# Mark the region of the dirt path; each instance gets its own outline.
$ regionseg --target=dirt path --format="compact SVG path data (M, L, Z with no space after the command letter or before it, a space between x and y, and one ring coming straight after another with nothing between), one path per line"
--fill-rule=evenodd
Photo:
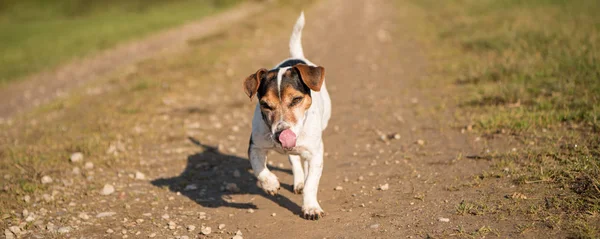
M66 227L69 236L77 238L187 238L232 238L239 229L244 238L397 238L448 237L470 231L475 237L517 236L514 226L520 218L498 219L494 214L460 215L462 200L499 199L512 192L512 185L503 181L483 183L475 187L463 187L471 182L472 176L482 172L491 166L489 161L464 159L460 155L475 155L490 148L475 137L452 127L452 106L445 104L439 89L423 90L418 87L420 81L427 80L429 66L418 45L405 34L410 24L409 9L383 0L357 1L329 0L319 2L312 8L307 10L303 44L308 59L327 68L326 77L333 103L333 116L324 137L326 157L319 195L321 205L328 215L320 221L308 221L300 218L301 196L291 193L292 174L286 158L274 154L269 157L271 167L281 180L283 188L277 197L266 196L256 185L245 154L250 127L250 117L255 101L250 104L240 88L242 77L254 69L274 65L288 55L287 43L291 25L282 26L277 32L263 32L259 26L251 40L246 38L238 56L225 63L231 68L245 71L232 73L239 81L212 81L206 94L194 92L191 86L173 87L163 102L174 102L160 108L147 108L156 117L138 128L163 132L160 142L151 142L138 151L135 159L116 168L99 168L86 173L89 185L74 178L63 186L54 186L62 199L54 203L32 205L36 212L43 206L46 220L31 228L30 236L64 236L57 229ZM116 192L106 196L99 194L104 184L114 185ZM210 235L199 234L203 226L212 228ZM145 172L145 179L136 180L135 171ZM181 114L177 109L191 109L189 114ZM119 144L114 144L111 153L119 151ZM389 184L389 190L379 190L383 184ZM287 22L291 24L296 19L294 14ZM536 235L518 234L522 238ZM333 190L340 185L344 190Z
M160 54L180 51L185 48L189 40L206 37L220 30L252 15L262 10L266 4L244 4L233 9L213 16L209 16L199 21L190 23L180 27L162 32L142 40L120 45L113 49L107 50L95 56L78 60L60 67L57 69L36 74L23 81L0 88L0 114L0 118L9 118L15 114L49 102L55 98L67 95L71 90L84 85L95 79L106 77L125 66L133 64Z

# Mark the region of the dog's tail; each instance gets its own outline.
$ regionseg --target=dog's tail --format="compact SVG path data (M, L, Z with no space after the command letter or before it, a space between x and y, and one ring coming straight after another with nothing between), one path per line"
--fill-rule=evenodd
M295 24L291 37L289 44L291 57L294 58L304 58L304 55L301 41L302 31L305 23L304 14L302 11L301 13Z

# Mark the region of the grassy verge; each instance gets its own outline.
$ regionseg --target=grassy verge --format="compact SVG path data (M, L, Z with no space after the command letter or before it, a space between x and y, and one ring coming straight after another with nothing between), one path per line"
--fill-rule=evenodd
M135 0L115 1L117 0L102 1L66 0L52 1L32 0L18 1L11 0L0 3L0 69L0 86L9 82L21 79L26 76L37 72L50 69L75 58L85 56L112 47L121 42L141 37L157 31L193 20L230 6L239 1L235 0L218 1L212 0L187 0L169 1L153 0L149 1Z
M536 0L522 1L512 0L490 1L468 0L434 1L412 1L425 11L427 21L426 34L431 35L432 51L438 53L436 61L440 63L440 74L464 94L458 97L459 104L475 131L493 138L497 135L516 138L524 146L512 153L500 153L495 161L500 176L510 175L515 183L527 186L534 184L548 186L532 192L534 197L541 197L539 208L543 209L535 220L545 221L553 217L553 227L568 231L573 237L588 238L600 238L600 170L600 14L600 2L591 0L566 1L562 0ZM564 189L574 195L568 197Z

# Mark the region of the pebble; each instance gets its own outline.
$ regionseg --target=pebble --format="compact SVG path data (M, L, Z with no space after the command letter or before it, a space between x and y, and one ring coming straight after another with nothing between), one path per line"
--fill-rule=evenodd
M94 168L94 164L91 162L87 162L84 164L84 168L88 170L90 170Z
M78 217L84 220L88 220L90 218L88 214L84 212L80 212L82 213L79 213Z
M98 213L96 216L96 218L110 217L111 216L116 215L116 212L100 212L102 213Z
M145 180L146 178L144 174L138 171L138 172L135 173L135 179L138 180Z
M236 183L228 183L225 188L227 189L225 190L235 193L240 192L240 190L237 185Z
M276 216L276 213L272 213L271 216L274 217Z
M336 191L340 191L343 190L343 187L341 186L337 186L333 189Z
M185 236L181 236L180 239L189 239L189 237L184 235Z
M246 212L250 213L254 213L254 210L252 209L248 209L248 211Z
M171 217L167 214L163 214L162 216L163 220L164 218L165 220L170 218Z
M101 195L109 195L113 193L114 193L115 189L114 186L113 186L109 184L105 184L101 192Z
M83 161L83 154L80 152L75 152L77 153L73 153L70 157L70 161L73 163L78 163L82 161Z
M224 229L226 225L224 224L219 224L218 227L219 231L220 230Z
M171 231L172 230L176 229L176 223L172 221L169 221L168 223L168 227Z
M42 197L45 202L50 202L54 200L54 199L51 195L47 194L43 194Z
M422 146L423 145L425 144L425 141L420 139L416 141L417 144Z
M376 229L379 228L380 225L378 224L372 224L374 225L370 225L371 230L372 229Z
M204 227L201 229L201 233L205 235L207 235L211 234L212 231L210 227Z
M198 188L196 184L189 184L191 185L187 185L184 189L184 191L188 191L197 190Z
M378 186L380 187L378 188L383 191L385 191L389 189L389 184L387 183L383 185Z
M363 176L359 176L358 179L358 181L363 181L364 179L364 177Z
M53 179L51 177L47 176L43 176L41 179L41 183L44 184L48 184L53 182Z
M29 203L31 199L32 198L28 195L26 195L23 197L23 201L27 203Z
M111 234L114 232L113 230L109 228L109 229L106 230L106 233Z
M15 237L15 236L9 229L5 229L4 234L6 239L14 239Z
M235 234L235 235L242 236L243 235L241 231L242 230L237 230Z
M187 228L188 232L189 230L190 232L195 230L197 228L193 225L188 225Z
M147 236L150 238L154 238L156 235L156 233L152 233Z
M437 219L441 222L450 222L450 219L449 218L445 218L441 217Z
M81 171L79 167L75 167L72 169L72 173L76 175L82 174L81 173Z
M58 229L58 233L65 234L65 233L69 233L71 231L71 227L67 227L69 226L65 227L62 227Z
M12 226L8 228L10 231L11 232L18 236L19 235L22 233L21 229L17 226Z
M233 239L242 239L244 238L240 235L235 235L235 236L231 238Z
M236 169L233 173L233 177L237 178L241 177L241 175L240 171Z

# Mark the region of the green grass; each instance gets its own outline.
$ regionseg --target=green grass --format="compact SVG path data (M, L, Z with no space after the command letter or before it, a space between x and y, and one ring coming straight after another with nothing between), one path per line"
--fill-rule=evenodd
M509 174L514 181L524 187L534 184L546 184L552 189L548 192L542 189L536 193L556 201L550 209L538 204L532 208L544 208L562 217L561 224L576 238L600 238L600 229L594 224L599 222L600 208L600 13L600 2L593 0L497 0L455 0L445 1L413 1L426 13L426 23L423 28L439 67L439 75L460 90L461 94L457 99L461 110L467 116L461 120L470 122L478 133L490 136L501 134L514 138L524 143L518 152L497 154L493 160L500 174ZM575 196L567 197L560 193L562 189L567 189ZM467 213L466 204L456 208L459 213ZM503 168L510 168L509 173L502 173Z
M197 19L232 5L239 0L179 0L175 1L157 0L126 0L120 1L114 0L102 1L80 0L60 0L54 1L32 0L10 0L0 2L0 66L0 86L9 82L15 81L34 73L51 69L61 64L79 57L83 57L114 46L119 43L145 36L151 33Z

